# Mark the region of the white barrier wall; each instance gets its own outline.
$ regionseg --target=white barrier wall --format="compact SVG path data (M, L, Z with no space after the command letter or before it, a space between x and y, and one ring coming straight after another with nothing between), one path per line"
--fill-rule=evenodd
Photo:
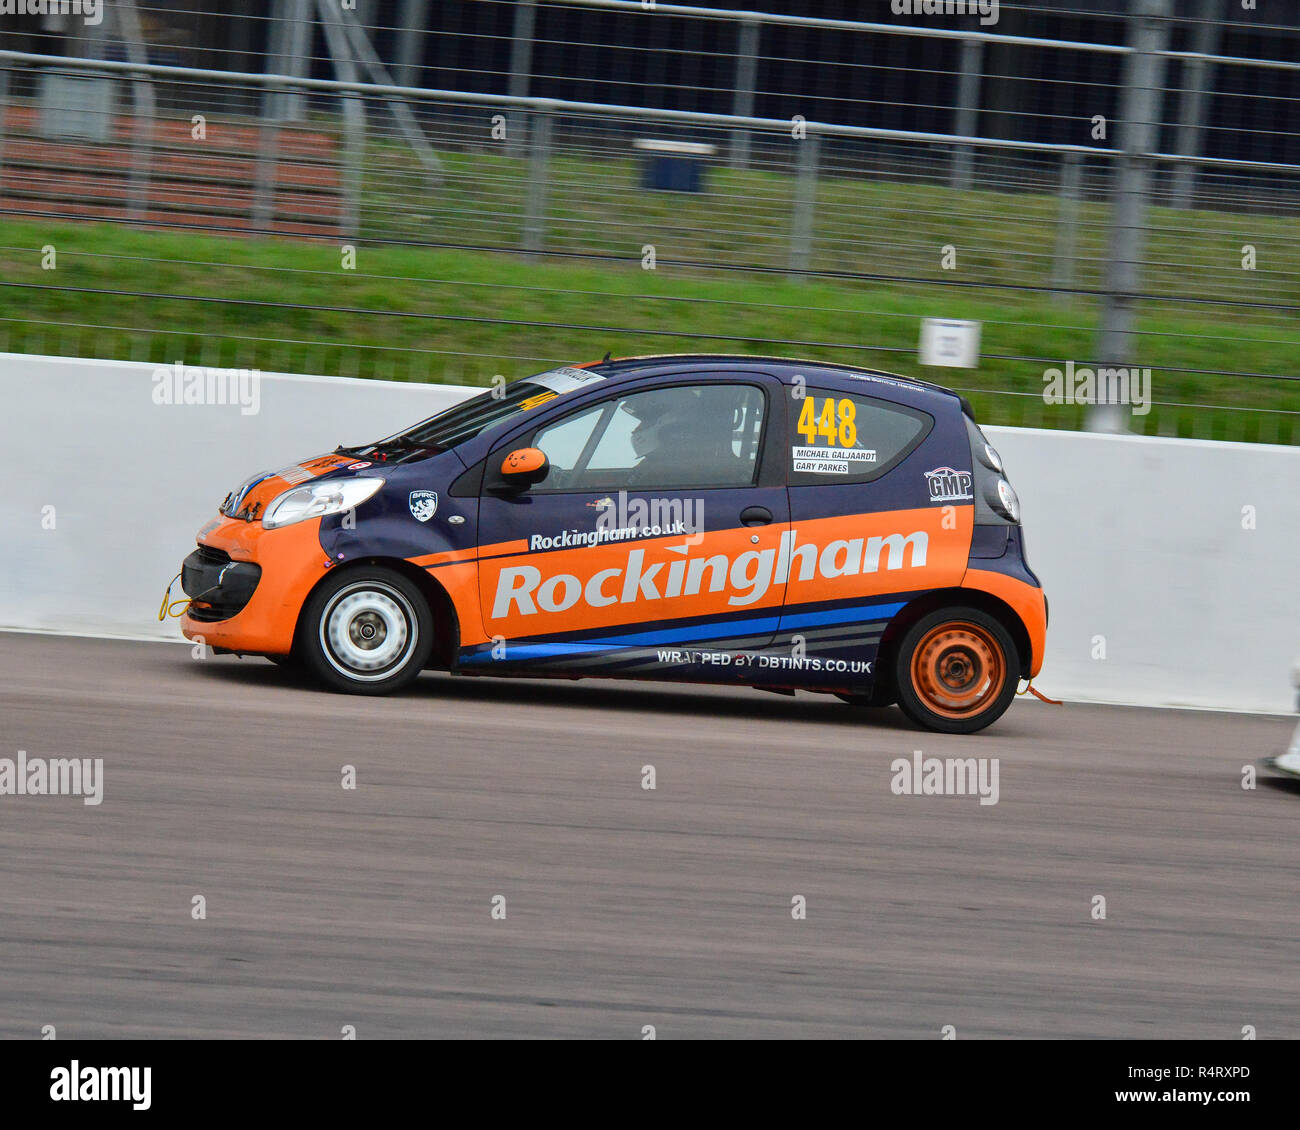
M1289 667L1300 654L1300 449L989 427L1023 503L1029 560L1047 589L1051 610L1047 660L1038 685L1052 697L1152 705L1182 705L1265 711L1290 711ZM177 639L176 621L156 621L162 591L226 492L251 473L393 433L478 389L262 373L257 414L244 414L239 405L157 405L153 365L0 354L0 442L6 473L0 487L0 627Z
M240 404L186 405L154 403L156 365L0 354L0 446L10 481L0 485L0 625L78 633L181 638L176 621L157 622L163 590L194 545L196 532L214 516L225 494L253 473L387 436L480 390L351 379L260 374L256 414L245 414ZM54 508L54 529L42 528L46 506ZM173 597L184 599L177 584Z
M1010 480L1021 498L1028 559L1048 594L1050 617L1047 658L1038 682L1049 697L1141 704L1209 707L1280 712L1295 708L1289 668L1300 655L1300 448L992 427L984 430L1003 457Z

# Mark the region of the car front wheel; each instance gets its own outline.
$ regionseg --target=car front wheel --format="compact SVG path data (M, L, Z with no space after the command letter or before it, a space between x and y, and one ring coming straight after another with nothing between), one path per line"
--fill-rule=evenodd
M1013 700L1019 679L1020 657L1010 634L1000 622L983 611L967 607L951 607L928 614L907 630L897 648L894 667L899 706L912 721L930 730L949 733L973 733L988 726L1003 714Z
M414 584L393 570L380 567L366 567L345 571L314 593L304 610L300 648L304 663L316 678L330 689L347 693L375 695L393 692L414 683L428 659L433 645L433 622L427 603Z

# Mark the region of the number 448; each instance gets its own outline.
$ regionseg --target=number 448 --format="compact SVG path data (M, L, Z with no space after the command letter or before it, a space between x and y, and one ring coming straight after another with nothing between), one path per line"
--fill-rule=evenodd
M847 398L837 401L830 397L825 398L819 411L817 407L818 401L816 397L805 397L798 422L798 429L809 445L817 445L819 437L825 439L828 445L851 448L857 445L856 407L853 401Z

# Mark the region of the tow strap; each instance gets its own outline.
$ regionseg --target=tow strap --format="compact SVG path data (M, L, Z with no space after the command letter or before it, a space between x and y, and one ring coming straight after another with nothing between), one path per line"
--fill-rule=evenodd
M1031 681L1024 690L1017 691L1016 694L1022 697L1025 693L1029 693L1043 702L1053 705L1062 705L1063 701L1050 699L1034 688Z

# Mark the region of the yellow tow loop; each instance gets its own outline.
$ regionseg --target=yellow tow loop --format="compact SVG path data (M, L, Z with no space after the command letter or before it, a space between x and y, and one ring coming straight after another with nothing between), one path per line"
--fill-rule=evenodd
M173 586L181 576L180 572L168 583L159 611L158 619L161 623L168 615L176 619L185 613L192 601L188 598L174 601L170 601L170 594Z

